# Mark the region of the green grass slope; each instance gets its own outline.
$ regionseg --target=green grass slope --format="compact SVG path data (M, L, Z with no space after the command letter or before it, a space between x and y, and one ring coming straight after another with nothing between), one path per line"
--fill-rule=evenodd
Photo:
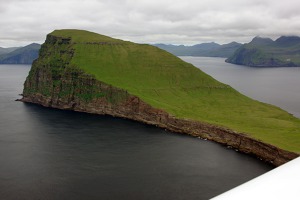
M187 63L165 51L150 45L139 44L118 40L91 32L76 30L56 30L50 34L60 37L71 38L75 52L71 62L75 66L79 67L89 74L93 74L97 79L117 87L125 89L130 93L139 97L154 107L162 109L179 118L192 119L210 123L229 128L237 131L246 133L251 136L284 149L296 152L300 152L300 120L277 107L258 102L247 97L237 92L229 86L219 82L192 65Z

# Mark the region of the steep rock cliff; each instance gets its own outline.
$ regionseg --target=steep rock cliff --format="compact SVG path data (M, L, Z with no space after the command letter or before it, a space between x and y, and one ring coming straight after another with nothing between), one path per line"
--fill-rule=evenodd
M253 138L241 133L236 132L226 128L194 120L179 118L161 109L154 107L137 96L130 93L126 90L122 89L99 80L93 74L87 73L72 62L76 50L74 46L74 42L71 38L56 36L49 34L40 51L39 58L33 64L29 74L24 84L24 88L22 101L27 102L36 103L48 107L78 111L99 114L108 114L114 116L122 117L158 126L175 132L188 134L194 136L209 139L242 151L242 152L252 154L276 165L282 164L298 156L298 154L281 149ZM101 42L95 45L124 45L117 43Z

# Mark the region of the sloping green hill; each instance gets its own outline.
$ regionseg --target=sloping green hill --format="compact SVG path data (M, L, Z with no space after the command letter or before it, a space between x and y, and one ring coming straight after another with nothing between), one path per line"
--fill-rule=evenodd
M274 41L268 38L264 38L256 37L249 43L245 44L235 51L236 52L225 61L227 62L242 65L261 67L293 67L300 66L300 37L294 36L283 36Z
M0 55L0 64L30 64L38 57L38 53L41 46L40 44L33 43L24 47L18 48L15 50L5 54Z
M258 102L247 97L239 93L227 85L220 83L190 64L183 61L167 52L153 46L128 42L85 31L75 30L57 30L49 34L58 37L69 38L74 49L74 54L71 61L71 65L77 66L87 73L95 75L96 79L119 88L127 90L130 94L136 95L149 104L154 107L162 109L174 115L179 118L192 119L219 125L230 128L237 131L246 133L251 136L290 151L300 152L300 120L277 107Z

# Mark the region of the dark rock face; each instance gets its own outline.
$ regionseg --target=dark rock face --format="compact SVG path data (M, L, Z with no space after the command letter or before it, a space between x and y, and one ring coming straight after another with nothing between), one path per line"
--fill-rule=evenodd
M138 97L130 94L126 91L112 86L95 79L95 77L84 72L71 64L71 59L74 53L74 50L69 40L52 36L48 36L46 42L41 48L39 59L34 62L31 70L24 84L23 98L20 101L39 104L43 106L48 107L98 114L105 114L130 119L164 128L174 132L182 133L215 141L239 150L245 153L252 154L260 158L277 166L297 157L298 155L259 141L240 133L237 133L231 130L208 124L190 120L183 119L179 119L162 110L153 107L143 101Z
M294 36L283 36L274 41L268 38L264 38L256 37L249 43L243 45L238 49L226 60L226 62L240 65L252 66L257 67L299 67L300 65L298 57L300 49L300 37Z

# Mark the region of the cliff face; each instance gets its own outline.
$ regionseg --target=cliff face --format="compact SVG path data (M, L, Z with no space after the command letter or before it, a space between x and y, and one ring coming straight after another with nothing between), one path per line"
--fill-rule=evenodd
M144 101L140 98L127 92L126 90L118 88L98 80L93 75L85 73L83 70L73 65L71 61L75 53L75 50L70 38L59 37L48 34L46 41L42 46L38 60L33 63L32 68L24 84L23 98L20 101L39 104L47 107L99 114L106 114L130 119L158 126L175 132L188 134L197 137L209 139L239 150L243 152L255 155L277 166L286 162L298 156L298 154L283 150L271 145L261 142L241 133L237 133L231 130L197 121L177 118L161 109L155 108Z
M300 62L299 58L298 53L300 49L300 38L295 36L283 36L274 41L268 38L264 38L256 37L249 43L245 44L235 51L233 55L229 57L226 61L227 62L240 65L252 66L257 67L295 67L300 66Z
M80 69L70 64L71 59L74 53L74 50L68 39L60 38L49 35L45 43L42 47L40 53L40 58L33 63L32 68L24 84L23 99L44 105L43 106L67 109L82 108L91 106L94 104L109 105L111 106L116 105L121 101L125 100L130 97L127 92L113 87L96 80L93 76L85 73Z

